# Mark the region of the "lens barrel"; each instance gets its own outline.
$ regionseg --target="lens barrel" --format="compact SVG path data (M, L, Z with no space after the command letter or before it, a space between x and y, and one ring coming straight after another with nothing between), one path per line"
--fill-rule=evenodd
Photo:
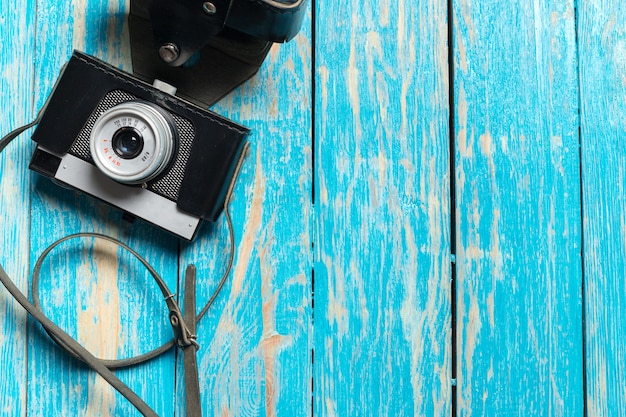
M178 143L177 130L172 118L166 111L151 103L143 101L129 101L113 107L104 112L95 122L90 135L90 151L95 164L101 171L115 181L128 184L140 184L148 182L161 174L171 161Z

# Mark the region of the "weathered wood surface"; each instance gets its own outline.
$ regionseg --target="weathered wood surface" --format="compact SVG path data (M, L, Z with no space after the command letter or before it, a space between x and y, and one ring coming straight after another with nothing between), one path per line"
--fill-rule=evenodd
M583 398L580 195L578 137L578 94L574 3L570 1L526 2L472 2L454 1L454 51L456 222L457 321L458 407L460 415L527 415L578 416L583 414Z
M12 48L4 46L0 50L0 127L1 135L8 133L13 127L26 124L35 117L31 98L34 67L31 58L35 43L34 39L35 1L29 1L16 8L16 2L0 2L0 32L8 39L12 39ZM0 224L2 228L0 257L3 268L13 277L20 289L26 291L28 285L30 240L29 228L30 176L26 165L23 161L28 161L30 151L26 146L14 146L7 147L0 157ZM8 298L8 294L4 290L0 295L0 415L25 415L27 406L26 398L27 390L27 327L26 314L17 303Z
M204 415L337 415L473 415L626 416L626 360L624 182L626 115L626 11L620 1L473 2L462 0L447 1L324 1L313 1L302 31L293 42L275 47L257 76L217 104L214 110L253 129L250 154L240 176L231 208L235 227L235 264L224 291L199 327L199 364ZM118 212L30 173L27 166L33 148L27 133L0 155L0 262L25 292L29 291L29 274L40 252L57 238L79 231L101 231L130 244L153 264L174 291L182 292L182 275L188 262L198 265L198 309L210 296L225 266L229 245L224 218L205 227L197 240L189 245L144 224L125 224ZM45 312L98 356L112 358L143 353L172 337L165 307L157 287L133 258L105 243L88 239L64 243L44 264L41 289ZM130 66L125 0L31 1L2 0L0 7L0 134L30 121L43 104L72 48L80 49L127 70ZM0 292L0 416L82 415L139 415L135 409L97 376L59 350L2 288ZM152 362L116 373L161 415L185 415L179 354L172 351Z
M451 410L450 267L447 60L446 3L435 1L418 2L398 1L364 7L360 2L319 2L316 17L316 96L315 109L316 213L314 351L314 408L316 415L449 415Z
M581 166L584 218L585 323L587 384L586 399L589 416L626 416L626 386L623 382L626 378L626 187L626 7L621 1L592 1L578 5L578 32L580 60L581 134Z

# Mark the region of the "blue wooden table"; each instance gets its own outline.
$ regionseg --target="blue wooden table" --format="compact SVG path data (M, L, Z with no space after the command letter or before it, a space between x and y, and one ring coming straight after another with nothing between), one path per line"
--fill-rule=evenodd
M211 109L253 129L250 153L238 179L231 208L235 232L235 263L224 290L198 328L200 388L204 415L351 416L626 416L626 6L620 0L470 1L311 0L302 32L289 44L275 45L258 74ZM146 257L175 291L182 292L182 273L189 262L198 266L198 306L211 296L226 265L230 245L225 217L205 226L197 240L187 244L144 223L127 224L119 212L30 172L27 167L34 147L26 133L0 155L0 263L23 291L28 293L34 262L54 240L81 230L116 236ZM130 255L103 241L82 238L57 247L43 265L40 292L45 313L100 358L128 357L146 352L173 337L163 299L146 271ZM84 51L126 70L131 70L125 0L1 0L0 11L0 134L33 120L74 48ZM139 413L101 378L59 349L4 289L0 287L0 416L131 416ZM152 362L116 372L161 416L184 415L181 354L172 350Z

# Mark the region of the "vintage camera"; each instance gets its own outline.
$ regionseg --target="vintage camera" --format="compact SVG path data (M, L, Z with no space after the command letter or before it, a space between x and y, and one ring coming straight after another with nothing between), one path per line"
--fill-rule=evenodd
M215 221L223 207L224 201L244 149L249 130L235 123L174 96L167 88L159 88L143 82L101 61L80 52L75 51L63 70L45 107L41 120L32 137L37 145L29 167L36 172L91 195L118 208L135 217L141 218L185 239L193 239L203 219Z

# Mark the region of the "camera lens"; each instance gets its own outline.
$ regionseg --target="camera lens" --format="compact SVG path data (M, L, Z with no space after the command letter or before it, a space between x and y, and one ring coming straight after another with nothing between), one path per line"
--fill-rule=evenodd
M137 157L141 152L143 148L143 138L140 132L138 132L135 128L129 127L122 127L116 131L112 139L112 144L114 152L120 157L124 159L132 159Z
M154 179L168 167L174 156L178 143L178 138L176 126L171 115L155 104L145 101L129 101L110 108L97 118L90 134L90 148L92 157L95 164L101 171L115 181L128 184L142 184Z

